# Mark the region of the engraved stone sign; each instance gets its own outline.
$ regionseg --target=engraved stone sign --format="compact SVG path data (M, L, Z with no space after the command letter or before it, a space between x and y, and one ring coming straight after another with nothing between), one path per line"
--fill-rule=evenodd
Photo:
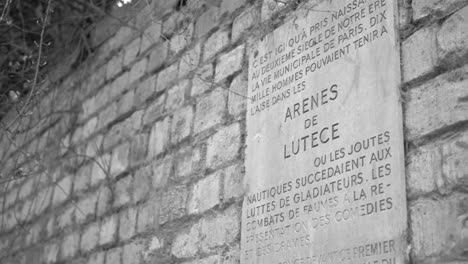
M249 56L249 75L247 117L246 181L247 190L242 210L241 263L275 263L308 264L361 263L384 264L404 263L405 254L406 208L402 116L399 94L400 75L399 62L399 47L395 30L396 0L331 0L310 8L304 8L292 19L260 40Z

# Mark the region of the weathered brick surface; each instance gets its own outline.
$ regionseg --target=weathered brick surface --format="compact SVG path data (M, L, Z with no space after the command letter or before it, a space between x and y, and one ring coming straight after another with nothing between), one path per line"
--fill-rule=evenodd
M57 227L60 229L64 229L71 226L73 224L73 220L75 215L76 207L73 205L69 205L60 212L59 213L57 217Z
M175 256L180 258L193 257L199 251L198 246L199 248L199 225L193 225L189 230L185 230L175 236L175 238L172 244L171 253Z
M180 12L174 12L164 20L163 25L163 32L162 34L163 38L168 39L171 37L175 30L177 26L183 18L183 14Z
M227 13L231 13L235 11L245 4L246 2L246 0L233 1L227 0L223 0L221 3L221 8L220 13L222 14Z
M135 264L139 264L142 258L142 252L144 248L144 245L142 241L134 241L129 244L125 245L123 248L122 263Z
M230 207L221 214L217 215L213 217L208 217L201 220L200 227L200 237L202 238L200 241L200 245L202 252L209 252L213 251L216 247L224 244L228 244L234 242L239 233L240 227L240 210L235 207Z
M105 258L105 252L99 252L92 254L89 258L87 264L104 264Z
M147 232L157 228L158 226L158 221L159 207L157 201L156 201L151 200L146 203L139 207L138 206L137 228L137 232L140 233Z
M179 218L185 215L188 192L186 186L178 186L173 188L169 189L162 194L161 200L161 204L159 216L159 223L162 224L169 221Z
M408 194L410 197L429 193L436 190L437 182L441 180L441 165L442 159L440 151L437 147L433 146L428 147L423 147L413 152L409 153L409 163L407 167L407 176Z
M215 81L218 82L222 80L226 77L240 70L242 66L243 60L244 49L244 45L241 45L229 52L218 57L217 61L215 77Z
M119 23L110 18L105 19L107 20L102 21L99 25L100 30L96 31L93 35L95 40L92 42L97 46L101 42L112 35L116 31L115 36L110 39L111 45L112 48L116 48L126 43L131 38L132 34L130 27L121 27L120 29L114 25ZM109 25L113 25L111 28L114 30L109 30Z
M129 72L125 72L114 80L111 84L111 85L106 87L111 91L107 91L103 90L102 96L107 99L99 99L99 101L107 101L112 98L114 98L118 96L124 92L129 88Z
M92 169L91 174L92 172L91 180L91 184L94 185L110 176L109 174L111 161L111 156L108 154L103 154L105 155L96 158L92 163Z
M245 31L253 26L260 21L259 13L257 9L255 8L249 8L243 12L237 17L235 19L233 23L232 30L232 38L234 41L238 39Z
M158 92L164 90L170 86L170 84L174 83L176 79L175 76L177 76L178 72L178 63L175 63L167 67L158 74L157 84L156 88Z
M223 174L221 178L224 178L223 189L223 199L237 198L241 197L245 194L245 189L243 183L244 174L244 170L240 164L236 164L226 168L218 172Z
M49 206L51 203L51 201L53 193L52 188L43 188L42 190L37 193L37 195L33 201L33 204L34 214L39 215L43 213Z
M468 139L466 132L455 137L436 143L425 145L409 153L407 170L409 198L413 198L427 195L433 192L448 194L459 188L464 188L468 183L466 173L468 170L464 161L467 157L466 146Z
M417 20L429 17L434 17L439 18L443 17L453 11L465 5L466 5L466 1L460 0L451 0L447 1L441 0L412 0L413 18L415 20Z
M208 95L197 100L196 110L194 124L194 133L198 133L221 123L224 119L226 111L225 103L226 101L226 91L220 88L218 88Z
M220 175L215 173L215 174L210 175L196 183L192 188L190 195L190 198L188 202L188 206L187 210L189 214L193 214L202 213L207 210L219 204L220 200L220 194L221 182Z
M14 188L16 189L8 190L10 191L6 194L5 207L5 208L9 208L11 206L16 202L18 193L18 189Z
M91 250L97 246L99 242L99 224L100 223L97 222L90 224L84 231L81 237L81 250L85 252Z
M204 13L199 17L196 23L196 27L195 32L196 30L197 37L201 37L210 32L213 28L217 26L217 22L219 18L219 12L220 12L219 8L213 6Z
M222 129L221 129L208 140L207 153L207 167L213 168L226 162L235 159L238 155L239 149L241 145L240 138L240 127L238 123L236 123Z
M117 55L113 57L112 58L107 65L106 74L106 79L109 80L113 79L118 73L122 71L123 61L124 55L124 51L120 52Z
M171 158L169 157L168 157L153 165L152 168L153 171L152 176L152 185L155 190L159 189L164 188L167 183L169 177L171 172L173 162Z
M116 183L114 192L115 198L114 202L114 206L119 207L125 205L130 202L131 202L131 197L132 197L131 193L131 189L132 185L131 186L132 178L128 176L122 179L121 179Z
M447 67L454 65L461 65L465 64L468 58L468 50L467 46L468 42L468 6L467 6L451 16L443 23L437 36L437 41L439 49L439 57L441 60L441 64Z
M147 72L152 72L159 69L164 63L167 57L168 47L168 41L164 41L156 46L156 48L152 50L149 56L149 61L147 67Z
M237 117L242 119L243 114L246 110L247 101L251 99L248 98L247 88L248 84L247 79L247 75L241 74L234 78L229 88L230 92L228 94L228 108L229 114Z
M192 80L192 83L191 96L196 96L206 91L215 86L213 79L213 66L212 64L208 64L199 69L198 69Z
M147 197L150 190L151 186L152 166L144 166L135 172L133 180L133 201L138 202L145 199Z
M135 95L134 90L130 90L122 96L123 97L119 100L118 109L118 115L122 115L134 109L134 99Z
M138 38L134 40L124 49L123 66L127 66L136 59L137 56L140 48L141 38Z
M148 50L148 48L155 44L159 42L161 35L162 26L161 23L156 22L152 22L150 26L144 31L142 36L141 38L140 53L142 53Z
M110 174L113 178L126 170L129 162L128 163L129 153L129 149L130 147L128 143L119 146L112 151L112 154L110 166Z
M150 7L151 7L149 2L145 3L142 3L134 2L133 6L136 12L137 11L138 12L135 16L132 23L135 27L136 28L140 30L140 32L144 30L150 26L152 21L154 21L153 16L153 9L152 11Z
M217 32L216 32L208 38L204 45L204 50L203 61L210 59L212 57L228 45L230 40L229 37L229 32L225 31L219 31Z
M201 51L201 47L198 43L196 46L182 55L179 66L179 72L178 74L179 78L182 78L188 74L192 73L196 73L195 72L198 67L200 61Z
M143 58L135 63L130 70L129 75L129 83L132 84L137 81L142 77L143 77L146 72L146 70L148 62L147 58Z
M433 200L423 199L419 200L410 206L410 212L412 219L411 231L413 232L412 242L414 247L411 253L416 260L420 260L428 258L441 258L448 255L455 256L461 254L460 248L466 247L466 237L464 234L465 229L461 220L461 218L465 217L467 197L465 196L456 195L440 200Z
M104 84L104 83L106 79L106 71L107 69L104 65L103 67L99 67L94 73L94 74L90 76L89 85L91 86L85 88L89 89L90 88L97 88Z
M292 2L287 2L271 0L264 0L261 7L261 17L262 21L264 21L269 20L272 16L276 14L286 7L287 4L292 4Z
M100 193L98 195L98 202L97 206L96 213L97 216L101 216L110 208L111 204L112 193L111 192L107 186L101 186L101 188L96 192Z
M143 117L143 125L147 125L154 122L156 119L160 118L164 110L166 96L165 94L158 97L153 101L149 103L149 105L145 111Z
M114 125L113 129L105 136L102 146L104 150L107 150L114 146L123 141L127 141L134 135L136 131L139 127L141 123L143 113L143 109L135 112L129 117L125 119L125 120Z
M174 176L178 178L183 178L188 177L193 174L199 171L203 166L202 162L203 160L203 153L201 147L186 149L181 150L177 157L176 161L176 165L174 167Z
M98 136L94 137L88 142L86 150L86 156L90 158L93 158L101 154L102 149L101 148L103 137L102 135L96 135Z
M54 242L51 243L45 246L43 256L43 261L48 264L54 263L57 261L57 257L59 252L60 247L58 243Z
M172 54L177 54L187 47L191 42L193 35L194 28L192 23L188 24L185 24L180 27L177 31L175 35L171 38L169 47Z
M91 164L86 166L80 168L80 169L75 176L74 181L74 189L75 193L79 193L89 188L91 179L92 168Z
M116 248L114 248L106 252L105 263L121 263L122 253L122 248L120 247Z
M149 141L148 152L151 157L153 157L163 152L167 146L169 142L170 120L170 118L165 118L164 120L156 122L151 131Z
M30 195L32 192L34 187L35 181L35 179L34 178L30 178L25 181L20 188L18 194L18 199L23 199Z
M65 201L71 195L73 179L71 175L67 175L62 179L55 183L54 192L52 201L54 205L57 205Z
M100 129L106 126L112 121L116 118L117 108L117 104L113 103L105 109L104 110L104 111L100 113L99 120L99 129Z
M131 238L135 235L136 229L136 222L137 212L136 208L130 208L120 213L119 224L119 240L123 241Z
M71 233L67 235L66 235L63 240L61 244L60 255L62 260L63 259L67 259L73 257L78 251L80 246L79 241L80 237L78 233Z
M134 102L132 102L135 107L139 109L144 108L144 105L145 101L149 99L156 91L156 81L157 75L153 75L148 78L140 83L137 87L135 91Z
M172 11L171 9L175 7L179 2L176 0L169 0L165 1L153 1L153 6L152 6L156 13L154 14L159 17L160 17L167 13Z
M468 119L468 106L464 101L467 95L466 88L468 81L465 76L468 76L468 67L464 67L442 75L436 78L410 90L408 94L408 100L406 107L405 119L409 138L413 138L424 135Z
M115 216L108 217L102 220L100 229L99 238L99 243L100 245L104 245L112 243L116 241L117 237L117 224L118 220L117 216L113 215Z
M459 187L463 188L467 186L468 182L468 165L467 160L468 154L467 147L468 139L468 135L465 133L458 137L454 138L446 144L442 145L442 157L443 155L442 172L445 179L445 183L444 188L454 189Z
M240 263L240 245L235 245L237 246L232 246L229 251L225 254L223 259L222 262L224 264L231 264Z
M129 161L131 165L135 165L140 163L144 161L147 155L148 144L149 138L149 134L147 133L142 133L137 135L131 140L130 146Z
M185 99L187 91L189 88L190 84L188 80L184 80L178 83L167 91L166 108L166 109L170 110L174 110L177 109L184 104Z
M222 263L221 256L217 255L213 255L215 256L211 256L204 258L202 258L197 260L186 262L183 263L186 264L215 264Z
M192 122L194 114L193 107L189 106L182 109L175 113L172 121L171 134L171 139L172 143L177 143L182 140L189 136L191 132Z
M402 43L402 57L403 65L402 70L403 80L406 82L410 81L433 72L437 64L436 28L433 25L433 27L424 28L416 32Z
M162 249L165 243L165 241L157 236L153 236L149 242L149 244L146 251L144 253L144 258L148 259L147 258L148 253L150 254L156 250Z
M96 126L98 122L98 119L99 118L95 117L87 121L83 126L81 133L82 133L81 138L82 139L86 139L96 131Z
M96 192L89 194L79 200L76 205L77 209L75 215L76 221L80 223L85 221L87 219L94 218L97 203L99 194Z

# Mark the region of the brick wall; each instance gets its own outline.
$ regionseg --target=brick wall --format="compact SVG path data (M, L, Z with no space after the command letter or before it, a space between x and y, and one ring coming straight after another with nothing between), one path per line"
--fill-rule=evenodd
M14 113L3 118L12 134L3 132L0 141L1 170L0 209L0 263L76 263L99 264L182 263L239 263L241 206L243 197L246 99L242 96L247 93L247 50L258 38L274 30L303 6L297 2L233 0L213 1L191 0L185 1L162 0L158 1L140 1L134 6L114 11L119 20L108 17L95 27L91 42L97 52L73 71L68 60L51 72L29 114L14 123ZM408 254L411 263L459 263L467 261L468 231L466 222L468 214L468 64L468 0L399 0L402 76L402 96L407 154Z
M466 99L468 94L468 51L467 47L468 31L468 1L413 0L409 9L399 11L403 14L401 49L405 136L407 144L407 165L406 169L408 206L409 210L408 236L410 260L414 263L458 263L467 261L468 233L466 222L468 215L468 195L467 191L468 161L468 103Z

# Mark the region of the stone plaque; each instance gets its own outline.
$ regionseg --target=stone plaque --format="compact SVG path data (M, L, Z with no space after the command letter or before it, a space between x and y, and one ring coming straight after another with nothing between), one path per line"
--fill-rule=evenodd
M247 118L246 184L247 190L242 210L241 263L316 264L348 263L385 264L404 263L406 248L406 208L402 116L399 92L400 76L399 49L395 20L396 0L329 0L313 7L303 7L292 19L260 40L250 52Z

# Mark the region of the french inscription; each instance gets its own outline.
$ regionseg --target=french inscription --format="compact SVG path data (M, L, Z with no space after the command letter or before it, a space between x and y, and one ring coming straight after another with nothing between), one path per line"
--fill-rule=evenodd
M399 100L399 87L400 81L398 45L394 21L396 0L331 0L299 12L296 17L262 39L252 51L249 58L249 75L247 121L246 182L248 191L243 202L241 248L241 263L316 264L351 263L380 264L404 263L405 256L406 204L401 107Z

